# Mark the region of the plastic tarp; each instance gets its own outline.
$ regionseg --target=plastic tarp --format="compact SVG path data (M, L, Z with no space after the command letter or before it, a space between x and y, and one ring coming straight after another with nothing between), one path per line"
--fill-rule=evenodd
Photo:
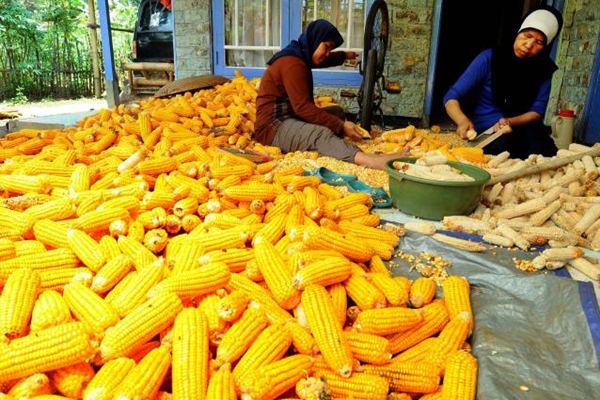
M564 269L554 272L526 273L515 268L512 258L531 259L536 254L499 248L481 253L472 253L456 249L426 236L409 233L400 241L399 250L415 255L424 252L439 255L453 264L448 270L450 275L461 275L467 277L471 284L471 300L476 322L471 340L473 352L479 361L478 399L587 399L600 399L600 314L596 297L591 283L572 280ZM409 273L408 264L398 258L393 261L401 266L392 269L393 274L408 276L414 279L420 275L415 271ZM452 237L462 235L448 232Z

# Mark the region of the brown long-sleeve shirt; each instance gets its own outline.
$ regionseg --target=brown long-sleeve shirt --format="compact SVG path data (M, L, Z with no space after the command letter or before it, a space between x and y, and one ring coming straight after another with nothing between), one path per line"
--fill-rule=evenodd
M315 105L310 91L309 82L311 71L303 60L294 56L283 56L268 66L261 80L257 98L257 115L255 127L255 139L264 145L270 145L274 139L277 129L283 120L293 117L309 123L325 126L338 135L342 134L344 121L329 113L319 108ZM345 52L332 52L323 67L328 66L341 65L345 58Z

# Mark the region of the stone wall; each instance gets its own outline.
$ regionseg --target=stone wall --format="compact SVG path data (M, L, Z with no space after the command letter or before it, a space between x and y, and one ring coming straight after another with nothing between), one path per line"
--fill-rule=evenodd
M211 4L211 0L173 0L173 9L175 25L175 38L174 42L175 52L175 73L176 79L184 78L197 75L210 74L212 69L211 62L211 13L210 15Z
M591 75L598 46L597 42L600 34L600 0L566 0L563 12L564 24L559 43L556 58L556 62L559 67L553 78L551 95L546 115L546 122L550 123L553 116L561 108L573 109L580 116L586 105Z

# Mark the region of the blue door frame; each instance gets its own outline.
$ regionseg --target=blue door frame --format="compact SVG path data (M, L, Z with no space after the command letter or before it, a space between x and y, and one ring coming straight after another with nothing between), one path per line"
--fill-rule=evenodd
M110 15L109 0L99 0L98 3L103 58L105 74L105 82L107 102L109 107L113 107L119 104L119 88L114 63Z

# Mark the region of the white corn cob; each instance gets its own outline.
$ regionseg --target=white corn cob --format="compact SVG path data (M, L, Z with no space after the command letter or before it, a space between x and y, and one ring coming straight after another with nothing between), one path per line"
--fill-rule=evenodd
M564 248L552 248L544 250L541 254L549 261L569 261L574 259L582 257L584 253L582 249L578 247L572 246Z
M426 235L433 235L437 230L436 226L434 224L427 222L408 222L404 224L404 228L409 231L411 231L419 233Z
M569 266L570 265L577 270L592 279L592 280L600 282L600 265L592 263L585 258L581 257L582 258L577 258L573 260L569 261Z
M591 206L579 221L574 225L573 231L575 234L580 235L596 221L600 218L600 204Z
M541 210L530 216L530 221L532 225L538 226L543 224L556 212L561 208L561 200L556 200L551 203Z
M497 234L491 233L487 233L482 236L482 238L487 242L496 245L509 248L514 246L514 242L510 239L505 237Z
M509 159L510 155L510 153L506 151L503 152L495 156L487 163L486 167L489 168L495 168L497 167L504 162Z
M524 237L509 226L505 224L500 224L497 229L500 234L505 237L513 241L517 247L521 248L521 249L526 251L529 247L529 243Z
M464 231L462 232L474 233L483 232L491 230L492 228L489 223L476 219L465 216L448 216L443 218L442 222L449 230Z
M545 201L541 198L535 198L525 202L512 207L506 208L496 214L497 218L501 218L508 219L520 216L534 213L543 209L546 205Z
M498 198L504 187L502 183L496 183L488 193L487 192L486 198L489 203L493 204L497 198Z
M487 248L482 244L448 236L446 235L436 233L432 235L432 239L433 238L441 242L463 250L475 252L485 251Z

